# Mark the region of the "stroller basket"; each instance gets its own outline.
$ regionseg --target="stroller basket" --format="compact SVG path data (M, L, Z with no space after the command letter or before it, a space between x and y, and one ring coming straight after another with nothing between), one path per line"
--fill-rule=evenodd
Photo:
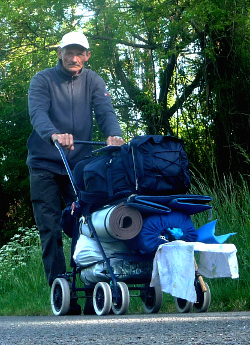
M124 259L124 253L115 253L113 257L109 257L108 260L111 268L117 281L121 281L133 284L149 283L149 279L152 273L152 260L142 261L138 256L137 260L133 260L133 258L129 257ZM86 286L92 286L100 281L109 282L112 280L111 275L104 260L102 260L86 267L81 270L81 279Z

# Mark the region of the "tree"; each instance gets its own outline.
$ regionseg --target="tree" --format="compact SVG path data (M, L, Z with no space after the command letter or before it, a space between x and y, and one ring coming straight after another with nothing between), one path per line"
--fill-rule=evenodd
M124 90L128 100L139 113L146 132L153 134L182 134L186 139L191 161L200 169L204 171L213 163L221 175L228 172L237 173L240 165L244 173L248 168L236 148L240 145L249 153L248 139L249 135L249 116L250 112L248 96L249 84L249 23L246 19L248 13L249 1L185 0L174 1L170 0L151 1L147 0L129 1L88 0L79 2L94 13L87 26L88 32L94 52L103 51L103 56L96 61L91 61L96 69L104 70L105 77L113 80L114 86Z
M248 98L250 65L248 57L250 49L249 44L250 31L248 14L249 0L136 0L71 0L67 1L51 0L3 0L0 9L1 20L0 33L0 83L1 87L0 108L0 151L1 155L0 174L3 205L0 226L9 233L14 232L13 222L20 223L33 222L29 203L28 172L25 162L27 153L26 142L31 130L27 108L27 92L30 79L38 71L54 65L57 60L56 49L63 34L72 30L82 30L90 41L92 57L89 61L89 66L101 74L108 85L127 140L135 134L172 134L181 136L185 141L191 164L198 170L211 174L211 165L218 168L219 174L227 172L237 173L240 166L242 172L248 172L248 167L244 162L244 156L239 154L238 147L249 155L249 102Z
M200 79L202 66L193 63L193 73L184 78L180 97L174 99L174 88L176 80L176 69L178 61L184 51L192 53L191 45L192 41L191 36L186 34L191 25L186 22L184 14L185 6L169 1L95 1L87 2L83 1L84 6L88 6L94 14L88 25L90 38L97 42L98 48L105 52L105 58L100 62L108 69L110 74L115 80L119 80L121 86L126 92L129 99L140 113L148 133L173 133L169 120L197 86ZM105 61L106 56L110 57Z
M73 14L76 5L76 1L67 1L67 6L62 2L54 0L50 1L42 0L37 1L9 0L3 0L0 9L1 22L0 31L0 83L1 87L0 100L0 177L1 202L0 221L0 245L16 232L18 226L34 225L29 194L29 176L26 164L27 151L26 145L31 129L27 106L27 93L30 79L37 71L53 65L57 59L56 54L56 47L61 37L63 30L73 29L75 18Z

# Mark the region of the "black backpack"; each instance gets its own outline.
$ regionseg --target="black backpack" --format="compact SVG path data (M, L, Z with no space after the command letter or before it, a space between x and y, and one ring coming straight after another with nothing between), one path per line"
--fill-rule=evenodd
M106 193L109 197L125 190L132 194L147 195L161 195L182 194L187 192L190 187L190 176L188 158L185 149L184 144L182 140L171 136L149 135L135 137L127 144L122 145L117 151L106 153L94 159L84 166L83 171L83 175L85 190L92 193Z

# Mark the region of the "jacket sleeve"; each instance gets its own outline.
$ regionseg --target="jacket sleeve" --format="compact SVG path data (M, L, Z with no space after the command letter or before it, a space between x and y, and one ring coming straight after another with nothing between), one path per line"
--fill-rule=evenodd
M111 102L111 98L109 93L107 90L105 83L101 77L96 74L95 82L93 91L92 100L93 107L96 119L99 126L106 138L109 136L118 136L123 137L122 131L119 124L118 119L113 106Z
M50 98L49 87L46 79L41 72L35 75L31 80L28 92L28 100L29 112L31 120L31 123L33 127L42 139L49 142L51 141L51 135L55 133L61 133L53 124L50 119L48 114L51 100Z

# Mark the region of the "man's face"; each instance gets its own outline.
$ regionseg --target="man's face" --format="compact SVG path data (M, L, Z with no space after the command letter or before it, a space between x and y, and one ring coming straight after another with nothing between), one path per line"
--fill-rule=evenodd
M74 75L78 74L83 67L85 62L88 61L88 60L90 56L90 52L85 50L81 46L77 45L70 45L60 49L59 47L58 52L58 58L62 60L62 64L65 69L72 75Z

